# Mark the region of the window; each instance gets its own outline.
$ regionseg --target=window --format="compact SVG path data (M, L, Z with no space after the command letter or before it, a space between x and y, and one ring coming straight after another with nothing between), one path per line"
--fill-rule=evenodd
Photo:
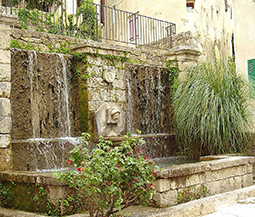
M186 0L186 7L188 11L191 10L195 9L194 8L195 2L195 0Z

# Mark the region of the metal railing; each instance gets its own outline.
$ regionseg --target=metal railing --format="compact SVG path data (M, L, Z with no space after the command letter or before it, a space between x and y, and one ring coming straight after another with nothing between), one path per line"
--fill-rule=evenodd
M176 25L173 23L130 12L125 11L97 4L82 0L0 0L0 12L18 16L22 28L27 28L30 26L35 26L37 31L45 31L50 33L59 34L81 38L90 39L97 41L109 41L120 43L132 44L137 47L140 46L145 46L163 49L168 49L172 47L172 37L176 32Z

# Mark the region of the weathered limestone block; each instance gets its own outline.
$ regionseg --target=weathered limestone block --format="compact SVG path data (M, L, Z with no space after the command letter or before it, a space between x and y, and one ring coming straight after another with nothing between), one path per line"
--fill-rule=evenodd
M199 184L204 183L206 179L205 178L205 173L201 173L197 174L194 174L190 176L187 177L186 184L187 186L191 186Z
M104 80L100 77L92 77L88 79L87 82L87 86L90 87L101 87L101 88L106 86L105 82L102 81Z
M0 134L0 148L6 148L10 145L11 139L9 134Z
M1 133L5 134L10 133L11 129L12 121L11 122L11 117L0 117L0 133Z
M0 59L0 63L4 63L9 64L11 63L11 54L10 50L6 50L0 49L0 54L1 52Z
M120 89L125 90L125 82L123 80L119 79L115 79L113 82L113 87L116 88Z
M105 102L110 101L111 101L111 90L109 89L102 88L98 91L100 92L100 97L101 101Z
M242 178L242 187L246 187L252 185L253 183L253 174L252 173L250 174L244 175Z
M101 66L102 62L102 59L100 55L99 57L95 57L94 60L94 64L97 66Z
M15 26L18 22L18 18L19 17L8 14L5 14L1 13L0 16L0 25L1 23L0 27L1 26L0 30L5 29L3 30L7 29L10 29L10 26Z
M0 49L6 50L7 49L10 47L11 40L10 36L11 32L10 30L1 30L0 33Z
M2 63L1 65L0 63L0 81L10 81L11 79L11 66L10 64L6 64Z
M188 186L192 186L197 184L204 183L205 181L205 175L204 173L200 173L198 174L188 175L179 177L175 177L170 179L171 187L171 189L176 189L183 188Z
M0 97L4 97L8 98L10 97L11 87L11 83L9 82L0 82Z
M5 117L10 117L11 115L11 104L9 99L7 98L0 98L0 116Z
M13 169L12 168L12 152L11 150L6 148L7 149L0 149L0 171L7 170Z
M170 191L169 191L165 193L155 193L153 199L158 207L167 207L172 206L178 204L177 197L177 190L172 190Z
M222 207L231 206L233 203L234 205L237 198L237 195L233 194L229 194L231 195L223 195L225 196L220 195L210 198L204 198L202 204L201 203L201 208L200 215L203 216L216 211Z
M102 75L102 71L103 71L102 67L99 67L95 65L91 66L93 67L89 67L88 66L87 71L90 76L90 77L94 78L95 77L101 77Z
M91 101L100 101L101 99L100 95L100 91L96 88L88 88L88 99Z
M199 203L195 203L192 205L186 205L183 210L183 217L189 217L200 216L201 204Z
M170 181L167 179L158 179L154 181L153 185L156 191L159 192L169 191L170 189Z
M207 196L207 189L204 184L200 184L198 185L190 186L183 188L179 189L178 192L179 203L183 203L202 198Z
M205 187L209 190L207 192L208 194L209 195L214 195L222 192L221 188L222 188L220 181L213 181L215 182L211 182L205 183Z
M120 101L122 102L126 100L126 91L124 90L122 90L118 89L120 90L115 90L111 91L111 101Z

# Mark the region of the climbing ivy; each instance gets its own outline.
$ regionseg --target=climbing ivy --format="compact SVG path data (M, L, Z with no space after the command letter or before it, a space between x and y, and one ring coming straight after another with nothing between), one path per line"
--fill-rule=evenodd
M165 64L168 69L169 73L169 81L171 85L173 85L175 80L176 80L177 77L179 72L178 60L176 59L172 60L166 60Z

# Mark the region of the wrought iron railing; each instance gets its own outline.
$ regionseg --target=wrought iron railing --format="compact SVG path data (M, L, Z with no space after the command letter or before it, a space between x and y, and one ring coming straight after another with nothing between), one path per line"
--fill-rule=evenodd
M61 34L80 38L91 39L97 41L109 41L121 43L132 44L137 47L140 46L146 46L164 49L169 49L172 45L172 37L176 32L176 25L173 23L130 12L125 11L89 2L90 1L76 0L0 0L0 12L18 16L22 28L27 28L30 26L35 26L37 31L45 31L50 33Z

